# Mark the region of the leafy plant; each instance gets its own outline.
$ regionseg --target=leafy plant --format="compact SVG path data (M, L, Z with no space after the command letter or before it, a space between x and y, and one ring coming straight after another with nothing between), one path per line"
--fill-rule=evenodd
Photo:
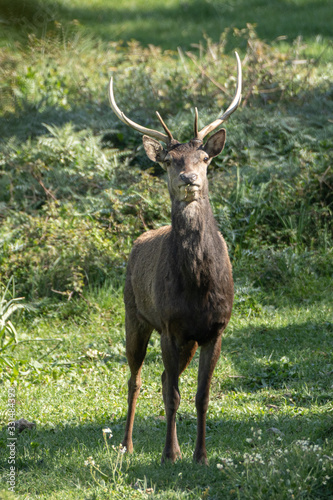
M25 309L26 305L22 303L23 299L22 297L15 297L15 287L13 277L8 282L6 286L0 283L0 289L2 294L0 298L0 365L13 367L13 362L10 356L6 355L11 347L17 344L18 341L16 328L10 319L16 311ZM12 286L12 293L10 290L10 286Z

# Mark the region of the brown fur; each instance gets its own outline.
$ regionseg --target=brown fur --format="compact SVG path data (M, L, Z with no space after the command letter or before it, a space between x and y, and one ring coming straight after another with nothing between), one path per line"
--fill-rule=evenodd
M172 204L172 225L145 233L136 240L129 258L124 296L126 312L126 352L131 372L128 397L129 408L123 445L131 452L133 448L132 439L135 406L141 383L140 374L150 336L154 328L160 333L163 363L165 368L162 376L163 396L167 420L167 436L162 458L173 461L180 456L175 419L180 400L178 385L179 376L191 360L198 346L201 346L196 404L198 420L197 425L197 441L194 456L195 461L206 463L205 428L211 378L220 353L222 333L230 319L233 300L233 284L231 266L225 242L216 225L208 198L207 167L213 157L220 153L224 146L225 131L221 130L210 138L205 146L197 139L181 145L175 141L165 150L153 139L144 136L144 144L147 154L152 160L160 162L167 170L169 191Z

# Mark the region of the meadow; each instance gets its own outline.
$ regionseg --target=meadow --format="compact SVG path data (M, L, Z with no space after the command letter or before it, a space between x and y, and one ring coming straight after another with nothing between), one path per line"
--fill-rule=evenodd
M333 184L333 50L331 28L332 6L329 0L261 0L197 1L155 0L7 1L0 8L0 72L1 76L0 133L0 499L131 499L333 499L332 397L333 393L332 232ZM180 379L181 403L176 421L183 460L160 465L166 427L160 379L163 370L158 333L154 333L149 344L134 428L134 454L128 456L120 446L125 424L128 370L125 355L124 310L122 294L127 259L134 239L144 231L170 223L170 204L164 173L145 156L140 135L120 122L110 110L107 97L108 78L114 74L116 100L129 117L151 128L158 128L155 111L159 111L178 140L187 141L192 134L194 109L197 105L202 126L214 119L233 97L236 67L234 49L242 58L244 87L242 105L226 124L227 142L223 154L213 161L209 173L211 203L218 225L227 242L232 261L236 292L232 318L222 340L222 353L213 378L207 428L208 468L192 463L196 431L195 397L198 365L197 354ZM15 492L9 491L10 453L7 427L13 393L16 419L24 418L37 425L15 436Z

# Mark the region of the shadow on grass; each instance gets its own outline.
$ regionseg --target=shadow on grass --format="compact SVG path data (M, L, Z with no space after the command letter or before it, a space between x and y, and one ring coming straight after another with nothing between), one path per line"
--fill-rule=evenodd
M324 319L320 322L311 321L297 324L293 323L285 327L272 328L264 324L260 326L250 326L240 330L235 330L232 335L226 335L222 343L222 354L228 358L232 363L238 376L232 377L220 388L232 391L259 391L263 389L292 389L297 392L297 388L304 386L322 388L322 399L324 403L327 399L328 379L333 379L331 369L332 357L330 345L333 328L333 323ZM302 401L306 405L314 399L309 396L307 401Z
M244 452L252 452L253 446L245 440L253 436L253 428L262 430L262 441L260 445L263 449L272 442L272 429L283 429L283 440L285 446L298 439L308 438L312 441L321 442L332 435L332 427L330 419L325 416L312 415L291 417L271 415L259 422L255 417L208 419L207 447L209 456L209 467L203 467L192 462L192 455L194 450L196 434L196 419L179 419L177 426L179 441L184 458L173 464L167 463L161 467L160 460L164 443L166 428L165 422L154 416L142 418L137 414L134 432L134 455L125 458L124 468L126 483L133 486L146 478L148 487L152 484L159 491L176 489L184 492L209 485L213 489L218 488L220 477L216 472L216 466L225 456L242 457ZM85 462L89 456L97 463L104 474L112 480L112 469L116 459L116 451L112 456L113 463L109 461L102 434L102 430L107 423L98 420L90 424L56 426L52 431L39 428L21 433L16 443L18 480L17 489L20 493L43 494L70 489L75 485L89 489L92 480L89 467L85 467ZM121 442L124 423L123 418L107 424L112 428L113 436L109 443L116 446ZM6 453L2 453L2 470L4 477L8 468ZM1 448L5 447L6 434L2 432Z
M1 120L0 127L1 139L4 140L14 136L23 141L43 135L48 134L44 124L61 127L68 123L72 123L79 131L88 128L96 132L103 131L109 131L112 126L118 129L119 125L119 120L114 116L107 105L97 114L95 110L96 106L84 104L77 106L73 104L72 108L68 110L54 106L48 106L40 110L31 107L26 100L18 111L14 113L7 114L6 118Z
M216 467L223 457L242 457L244 453L253 451L253 445L246 441L253 436L253 429L260 429L262 433L261 449L265 449L276 438L283 434L283 445L287 446L299 439L308 439L312 442L322 443L333 435L331 413L321 409L329 399L329 393L321 392L318 383L327 388L331 385L328 379L332 374L325 374L326 366L331 366L331 341L333 326L330 322L309 321L277 328L270 328L266 325L242 328L226 336L223 342L222 357L213 379L210 409L207 422L207 447L210 463L208 468L193 464L192 459L196 437L196 414L193 395L193 406L185 413L180 406L177 419L178 436L184 460L161 467L160 463L166 432L165 418L157 414L144 416L140 412L140 401L146 397L143 393L139 398L133 436L135 451L134 455L124 460L125 482L133 487L139 481L147 480L147 486L154 485L157 491L170 490L189 491L209 486L218 490L220 478ZM87 415L82 415L90 421L79 423L77 414L73 422L48 423L33 430L24 432L17 437L17 468L20 473L17 491L39 494L43 492L60 492L79 484L84 488L88 488L91 481L90 469L83 464L91 456L108 477L112 479L112 465L108 458L102 432L103 428L110 427L113 434L110 445L118 446L123 437L125 417L112 417L112 406L95 411L94 421ZM223 372L223 356L231 359L242 378L232 379L230 385L223 380L219 387L219 373ZM1 465L4 477L9 466L6 460L6 434L4 430L0 433ZM249 411L248 405L253 401L264 408L274 397L278 400L272 409ZM147 353L146 365L156 364L156 352ZM232 394L244 393L244 400L235 398L234 408ZM308 395L301 389L303 385L312 388ZM113 466L116 459L116 452L112 452ZM280 388L291 394L281 395ZM289 362L280 359L288 356ZM282 433L275 435L273 429ZM297 399L297 391L302 392ZM223 395L229 396L227 401Z
M94 3L83 5L60 4L51 1L43 3L38 0L31 2L20 0L5 0L2 9L4 18L10 23L25 24L28 30L46 31L47 23L54 21L67 21L78 20L83 27L98 37L107 40L122 39L126 41L135 39L146 45L151 43L169 49L176 49L179 44L189 49L191 43L197 43L205 33L216 42L226 27L244 28L247 23L256 23L259 36L271 40L282 35L294 40L297 36L312 37L319 35L330 40L331 30L329 21L331 13L331 0L296 2L273 0L268 4L259 0L232 0L228 2L195 0L190 2L169 1L164 4L157 2L153 7L151 2L147 5L142 2L130 3L124 6L120 3Z
M111 110L107 98L107 79L105 85L101 85L101 90L98 104L95 99L90 102L85 98L81 102L73 97L68 103L70 109L65 109L55 105L38 107L32 106L29 100L29 96L21 101L20 105L15 112L8 113L0 120L0 134L3 141L14 136L23 141L46 134L45 124L61 127L70 122L79 130L87 128L97 132L105 132L105 140L110 140L118 146L127 147L130 137L132 142L139 144L141 140L140 135L136 133L120 122ZM310 91L300 93L296 101L294 96L284 99L285 104L288 104L288 109L283 111L283 118L292 117L299 122L299 130L313 129L313 138L318 134L318 130L323 130L325 139L332 128L329 118L332 114L333 104L333 86L321 85ZM139 117L140 123L149 127L154 126L154 110L144 109L144 115ZM274 115L282 106L279 102L268 106L261 103L255 105L266 115L270 113ZM186 119L190 122L192 118L190 113L186 111ZM241 114L237 116L235 121L243 119ZM79 81L76 88L79 94ZM131 114L130 110L125 109L125 111ZM276 126L279 131L279 121ZM328 148L330 142L326 140ZM123 138L120 144L119 137Z

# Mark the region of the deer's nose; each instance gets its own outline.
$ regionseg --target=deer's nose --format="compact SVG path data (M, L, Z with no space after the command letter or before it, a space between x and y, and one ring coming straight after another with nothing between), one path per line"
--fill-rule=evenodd
M198 177L198 175L194 173L181 173L179 177L185 184L193 184Z

